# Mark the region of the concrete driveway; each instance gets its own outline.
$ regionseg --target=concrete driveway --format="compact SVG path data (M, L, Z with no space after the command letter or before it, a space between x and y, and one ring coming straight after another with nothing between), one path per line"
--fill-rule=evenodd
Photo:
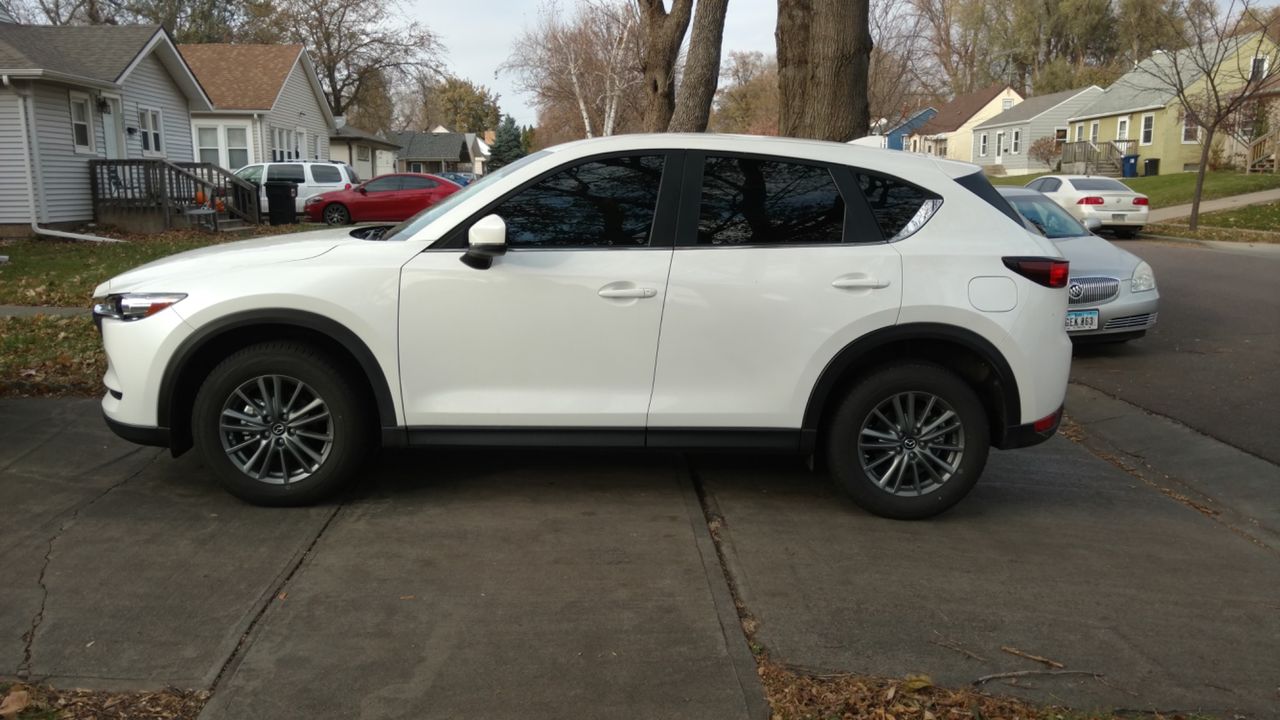
M339 504L300 510L264 510L239 504L214 487L197 460L129 446L106 433L92 401L0 401L0 569L0 675L33 677L55 684L126 689L174 686L215 689L204 717L578 717L763 718L767 710L730 596L731 582L760 624L756 638L775 660L812 668L882 674L927 673L940 683L963 684L989 672L1044 669L999 649L1008 645L1100 676L1037 676L987 689L1076 706L1234 711L1261 718L1280 713L1280 556L1269 545L1061 438L1034 450L994 454L979 489L955 511L933 522L901 523L872 518L848 504L792 458L660 454L515 452L389 454L373 466L362 488ZM708 517L722 524L723 569L707 528Z

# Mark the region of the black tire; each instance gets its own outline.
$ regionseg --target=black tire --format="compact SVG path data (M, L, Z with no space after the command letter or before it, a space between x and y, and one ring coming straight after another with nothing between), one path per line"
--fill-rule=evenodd
M322 214L322 218L326 224L335 226L340 225L346 225L351 223L351 216L349 211L345 206L340 203L332 203L324 207Z
M928 518L948 510L967 495L984 469L990 446L990 434L986 411L975 391L957 375L937 365L916 362L878 368L859 380L839 403L825 434L826 458L833 477L856 504L868 511L887 518L910 520ZM884 423L873 414L884 403L891 403L895 397L911 397L916 403L908 415L924 426L950 411L958 421L958 431L935 439L922 433L917 440L914 427L896 440L882 439L863 434L877 431ZM879 469L866 469L868 464L889 468L898 464L897 454L910 459L901 463L903 470L890 492L888 478L882 488L873 476ZM875 446L864 450L858 439L864 437ZM950 427L953 421L947 419L931 433ZM962 451L944 450L934 452L937 447L960 447ZM924 456L926 452L933 454L932 462ZM928 403L929 397L937 398L933 404ZM916 412L927 417L917 419Z
M340 367L318 349L300 342L282 341L252 345L226 358L214 368L198 391L193 407L192 426L195 446L226 491L249 503L267 506L296 506L313 504L333 494L352 479L367 456L371 445L369 402L349 383ZM274 417L266 402L253 407L259 386L268 394L275 386L276 378L284 391L274 390L278 399L294 393L287 406L280 400ZM266 455L243 471L238 463L257 450L264 450ZM226 416L236 429L231 430L223 423L225 412L252 419L261 426ZM312 399L321 403L310 411L292 405L312 406ZM256 472L265 479L254 479L248 472ZM235 447L249 446L236 455ZM290 465L296 471L290 479Z

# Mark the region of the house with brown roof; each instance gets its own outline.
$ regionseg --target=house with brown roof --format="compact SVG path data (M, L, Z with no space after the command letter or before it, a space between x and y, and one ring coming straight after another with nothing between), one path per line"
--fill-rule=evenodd
M302 45L198 44L178 46L180 51L212 101L212 110L192 112L191 131L197 160L216 163L232 171L252 163L303 159L330 160L330 140L336 125L311 58Z
M918 148L922 153L968 162L972 161L973 128L1020 103L1023 99L1022 95L1006 84L994 84L971 93L959 96L939 108L933 118L918 128L908 139L910 147Z

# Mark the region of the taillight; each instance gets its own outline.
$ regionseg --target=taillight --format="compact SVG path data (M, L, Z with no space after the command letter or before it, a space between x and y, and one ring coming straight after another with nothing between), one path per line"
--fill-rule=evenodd
M1132 201L1134 205L1143 206L1149 206L1149 201L1147 197L1135 197Z
M1084 205L1100 205L1104 204L1104 198L1097 196L1088 196L1080 198L1077 202L1077 204Z
M1002 260L1008 268L1034 282L1050 288L1062 288L1066 286L1069 278L1069 262L1065 260L1035 257L1006 257Z
M344 186L344 190L350 190L352 186L351 183L346 183Z

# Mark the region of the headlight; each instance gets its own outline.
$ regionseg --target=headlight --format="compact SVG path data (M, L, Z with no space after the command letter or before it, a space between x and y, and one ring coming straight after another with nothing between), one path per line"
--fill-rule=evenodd
M1145 261L1139 263L1134 272L1131 281L1131 292L1138 292L1149 291L1156 289L1156 284L1152 267Z
M177 293L124 293L108 295L104 298L95 298L93 312L95 316L127 321L139 320L153 315L185 298L187 294Z
M318 203L323 202L323 198L319 196L312 196L306 200L305 205L317 204Z

